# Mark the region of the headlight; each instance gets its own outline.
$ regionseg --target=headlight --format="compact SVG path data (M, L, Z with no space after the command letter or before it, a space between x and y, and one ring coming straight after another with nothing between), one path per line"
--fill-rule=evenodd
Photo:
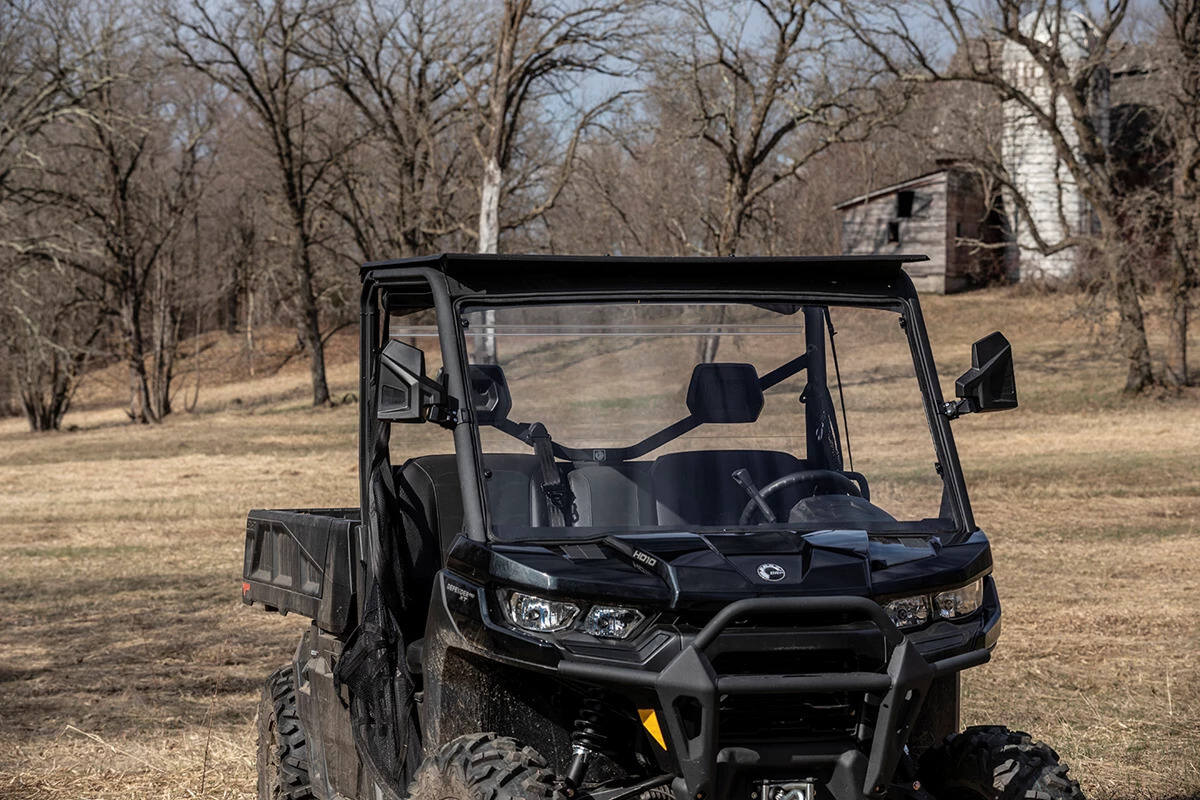
M884 605L884 609L895 625L899 628L914 627L926 623L930 617L929 597L922 595L892 600Z
M579 630L590 635L603 638L623 639L629 637L645 618L643 613L635 609L626 607L598 605L591 608L579 626Z
M982 587L983 583L982 578L963 587L939 593L934 598L934 607L941 618L953 618L963 616L971 613L979 608L982 602Z
M931 595L920 595L892 600L884 604L885 611L898 628L910 628L925 624L934 616L945 619L953 619L967 615L977 610L982 604L983 588L983 577L965 586Z
M554 601L519 592L512 591L506 604L506 611L511 622L518 627L528 631L541 633L560 631L570 626L579 612L579 607L569 602Z

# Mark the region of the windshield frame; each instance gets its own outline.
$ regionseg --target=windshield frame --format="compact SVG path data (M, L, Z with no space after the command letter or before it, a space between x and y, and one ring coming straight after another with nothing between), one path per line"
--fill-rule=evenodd
M469 331L464 323L467 313L496 308L530 306L596 305L631 303L713 303L821 305L880 309L898 313L907 340L927 422L940 468L954 528L950 540L962 541L976 529L949 421L942 412L944 401L916 292L910 294L854 292L783 292L663 290L651 292L576 292L508 294L500 296L469 292L454 298L451 305L458 355L457 359L447 359L447 368L458 370L458 381L465 386ZM487 542L512 542L494 532L483 475L481 438L471 405L465 403L467 436L454 436L460 473L474 472L475 481L463 481L464 492L472 484L482 511L483 534ZM922 524L909 522L887 529L897 535L946 534L945 527L930 520L927 531L913 530ZM548 530L547 541L562 539ZM772 527L791 529L797 527L784 524ZM440 312L439 329L444 331ZM522 539L528 545L536 540Z

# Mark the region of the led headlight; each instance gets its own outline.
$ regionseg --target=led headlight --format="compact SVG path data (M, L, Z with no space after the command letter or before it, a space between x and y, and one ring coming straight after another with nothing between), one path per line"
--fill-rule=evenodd
M591 608L579 626L579 630L593 636L604 638L624 639L631 635L644 619L644 614L636 609L617 606L596 605Z
M570 626L579 613L579 607L571 603L546 599L513 590L509 595L505 606L509 620L518 627L528 631L540 633L560 631Z
M930 609L928 596L921 595L893 600L884 605L884 609L895 625L899 628L914 627L926 623L930 618Z
M971 613L979 608L982 602L982 587L983 583L982 578L974 582L959 588L939 593L934 596L934 607L938 615L943 618L951 618L960 617Z

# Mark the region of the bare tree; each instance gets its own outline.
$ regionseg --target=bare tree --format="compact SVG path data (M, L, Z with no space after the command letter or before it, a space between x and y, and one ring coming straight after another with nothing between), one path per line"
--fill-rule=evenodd
M356 142L338 127L337 111L327 97L328 84L312 53L319 51L318 27L323 16L336 13L337 0L237 0L219 8L199 0L194 0L181 7L164 9L162 16L171 29L169 43L186 64L232 94L257 121L276 170L275 174L292 239L289 259L294 285L299 335L309 351L313 405L322 405L331 401L325 371L324 346L327 336L321 315L325 292L319 268L319 218L334 166Z
M502 0L497 13L488 8L484 24L489 33L487 68L477 74L461 71L477 123L474 142L482 167L477 235L480 253L497 253L501 224L500 212L507 171L514 161L523 124L538 103L554 95L560 102L568 96L572 80L595 73L619 74L626 44L637 36L640 0L596 0L592 2L561 2L557 0ZM539 200L504 223L505 228L517 228L544 214L554 204L564 188L583 132L613 103L619 93L613 93L588 109L577 112L574 128L558 166L544 183ZM548 162L543 157L537 171L545 173Z
M805 165L817 154L844 137L863 116L857 107L864 84L837 85L835 58L837 43L829 40L829 31L809 0L764 0L752 3L714 3L707 0L683 0L676 5L686 40L668 51L683 50L686 55L663 60L660 73L665 79L658 89L661 102L686 122L685 134L700 139L720 157L720 186L702 217L707 232L701 250L710 254L735 255L747 221L761 199L783 182L797 179Z
M1172 385L1187 386L1192 384L1188 360L1188 338L1191 295L1200 277L1200 3L1195 0L1160 0L1160 6L1166 17L1165 51L1167 92L1165 114L1168 120L1172 145L1172 273L1169 289L1169 338L1166 371L1167 382Z
M0 0L0 225L6 238L17 238L23 211L12 202L21 189L21 170L38 162L33 143L44 129L79 111L79 101L98 87L97 78L79 67L92 48L84 38L72 35L82 9L75 5L29 0ZM0 312L0 354L20 406L34 431L57 430L72 398L87 359L91 333L84 333L86 343L74 337L78 325L91 332L98 321L83 312L95 310L73 295L74 274L41 273L26 259L8 259L0 268L0 292L5 300Z
M170 385L178 334L179 300L167 275L177 237L198 196L204 120L188 112L189 100L153 50L130 24L114 13L92 18L93 26L79 31L92 48L84 66L100 87L77 99L75 112L44 128L31 146L37 156L19 171L22 184L20 200L31 220L21 236L9 235L3 242L23 259L54 267L65 266L103 287L103 303L117 321L120 355L129 368L131 418L140 422L160 422L170 411Z
M99 286L94 282L82 280L80 274L62 264L47 265L35 259L18 258L0 266L0 294L4 299L0 309L0 350L10 370L20 406L32 432L59 430L89 363L97 353L106 312Z
M14 169L37 157L30 151L30 143L44 127L78 112L80 100L103 85L108 78L81 68L92 55L96 44L80 34L81 18L91 10L81 4L49 2L34 0L0 0L0 198L11 183Z
M865 10L851 2L830 3L842 21L894 76L915 83L967 82L986 86L1050 141L1062 172L1057 187L1076 186L1098 224L1098 233L1073 220L1060 201L1054 220L1039 222L1029 191L1001 163L981 164L1005 189L1037 247L1044 255L1082 246L1091 247L1102 264L1106 288L1114 300L1118 317L1118 344L1127 365L1125 391L1135 394L1155 384L1136 269L1122 247L1120 167L1109 146L1104 87L1112 47L1124 29L1129 9L1129 0L1108 0L1100 5L1054 1L997 0L986 13L973 4L935 0L916 2L886 2ZM1006 52L1017 55L1024 66L1015 69ZM918 27L909 23L915 14L926 21Z
M683 135L701 140L717 156L719 180L709 183L700 218L705 228L702 241L687 243L696 250L715 255L735 255L743 238L746 223L757 210L768 208L768 195L783 183L803 178L803 171L813 158L835 143L867 134L878 97L873 90L874 76L859 65L848 71L839 61L847 56L846 42L838 40L813 0L757 0L751 3L678 0L671 5L674 34L655 50L668 55L658 58L657 101L668 116L683 120ZM715 358L719 335L703 339L698 357L707 362Z
M465 4L404 0L396 5L366 0L352 9L342 9L325 19L323 53L319 56L327 73L355 110L365 130L358 150L340 164L336 175L340 190L335 209L352 231L361 254L366 260L431 252L447 236L457 233L466 225L467 205L461 201L469 186L467 102L461 88L461 75L477 72L483 60L484 46L462 32L462 20L469 12Z

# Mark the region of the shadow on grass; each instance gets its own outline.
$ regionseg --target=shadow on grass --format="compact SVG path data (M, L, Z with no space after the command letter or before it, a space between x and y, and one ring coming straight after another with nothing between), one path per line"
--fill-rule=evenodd
M230 573L192 573L174 572L136 578L90 577L7 581L0 591L0 603L9 610L0 645L0 737L28 741L55 737L69 724L104 737L177 727L211 716L214 725L240 725L254 709L254 700L267 673L290 658L302 620L288 624L243 607L236 596L236 583Z

